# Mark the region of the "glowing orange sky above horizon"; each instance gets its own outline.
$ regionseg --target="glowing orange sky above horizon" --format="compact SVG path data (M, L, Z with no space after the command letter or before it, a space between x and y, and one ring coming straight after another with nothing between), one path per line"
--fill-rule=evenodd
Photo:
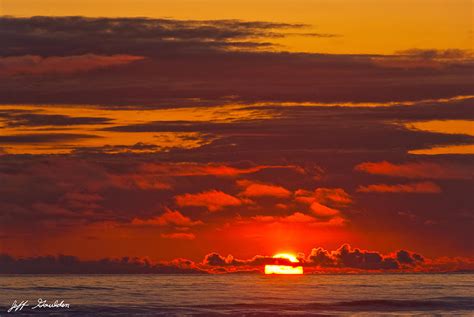
M154 1L150 0L70 0L66 1L56 0L3 0L0 4L0 15L23 16L45 15L50 16L69 16L138 17L168 18L202 20L231 19L293 23L301 23L309 25L303 32L337 35L333 37L309 37L292 35L285 38L270 39L274 43L281 45L280 49L295 51L335 53L376 53L387 54L416 47L422 49L472 49L472 0L443 0L429 1L423 0L407 1L393 0L375 1L371 0L359 1L340 0L336 1L316 0L296 0L292 1L272 0L185 0L181 1L171 0ZM287 32L294 33L294 29Z
M474 151L472 17L472 0L2 0L0 14L16 17L49 16L37 19L3 17L8 32L0 32L5 41L0 62L0 252L20 256L64 254L91 260L106 257L149 257L152 261L190 259L201 265L205 256L217 252L208 260L220 269L238 266L262 271L265 262L265 274L303 274L312 272L307 260L322 247L329 250L326 255L337 263L338 248L345 243L394 258L394 250L408 250L430 257L472 255L470 239L472 162ZM157 29L144 34L150 21L104 19L118 28L112 32L106 23L91 31L91 26L102 19L62 18L58 16L115 17L147 17L155 20ZM244 23L240 21L301 23L307 26L290 28L264 23ZM266 263L271 254L287 260ZM237 21L198 23L189 20L227 20ZM158 30L171 31L161 38ZM161 18L183 20L162 22Z

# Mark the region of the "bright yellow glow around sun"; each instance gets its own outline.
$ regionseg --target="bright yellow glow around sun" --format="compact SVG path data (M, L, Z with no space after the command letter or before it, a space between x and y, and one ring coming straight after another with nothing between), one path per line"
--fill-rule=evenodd
M266 265L265 268L265 274L303 274L303 267L301 266L285 265L280 265L276 264L274 265ZM299 263L298 259L293 255L284 253L280 253L275 255L274 254L273 258L278 259L283 259L287 260L292 263Z

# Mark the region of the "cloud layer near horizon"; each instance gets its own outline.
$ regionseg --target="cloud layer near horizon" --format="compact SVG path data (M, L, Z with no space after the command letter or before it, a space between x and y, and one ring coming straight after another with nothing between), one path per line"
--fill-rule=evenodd
M7 274L206 274L239 273L243 272L252 273L263 272L264 265L294 265L303 266L306 274L337 273L390 272L442 272L465 271L474 270L474 262L468 259L444 258L431 260L412 252L401 250L385 255L378 252L358 249L346 244L333 251L328 251L320 247L312 249L309 255L298 254L298 263L292 263L283 259L276 259L270 256L258 255L246 260L234 258L231 254L225 257L217 253L207 254L201 262L196 262L182 258L178 258L167 262L156 262L146 258L131 257L115 258L105 258L98 260L82 260L76 257L64 255L52 256L40 256L24 258L16 258L6 254L0 254L0 274Z

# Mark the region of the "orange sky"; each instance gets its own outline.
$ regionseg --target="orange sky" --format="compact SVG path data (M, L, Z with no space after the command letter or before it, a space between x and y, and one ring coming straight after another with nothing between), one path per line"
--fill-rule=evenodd
M120 16L129 17L138 16L185 19L240 19L244 20L301 23L311 25L305 31L312 33L334 34L339 36L330 38L309 38L297 36L276 40L285 50L313 52L338 53L374 53L389 54L396 51L414 48L427 49L472 49L473 15L473 2L469 0L331 0L295 0L291 1L275 0L188 0L181 1L171 0L45 0L41 1L31 0L2 0L0 4L0 14L18 16L49 15L74 15L112 17Z
M185 258L200 261L212 252L244 259L281 252L311 252L320 247L338 251L325 256L331 258L360 252L340 245L348 244L387 255L396 250L410 250L430 258L472 255L472 192L474 140L474 55L472 49L473 2L469 0L161 0L0 0L0 113L0 251L17 256L69 254L85 259L124 256L147 256L154 260ZM214 260L228 265L233 259L213 255ZM407 263L405 252L397 261L400 269Z

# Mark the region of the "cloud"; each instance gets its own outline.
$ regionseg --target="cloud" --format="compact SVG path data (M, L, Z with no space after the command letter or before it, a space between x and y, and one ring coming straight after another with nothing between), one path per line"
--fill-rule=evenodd
M132 225L145 226L170 226L189 227L198 225L202 224L202 221L193 221L189 218L185 216L178 211L174 211L167 209L164 214L148 219L144 220L135 218L131 221Z
M401 250L396 253L396 258L400 264L414 265L415 264L424 262L424 259L421 255L414 253L409 252L405 250Z
M279 259L264 255L257 255L247 259L240 259L231 255L223 256L216 252L207 253L201 262L195 262L189 259L179 258L169 261L155 262L146 257L105 258L97 260L82 260L74 256L65 255L18 258L5 254L0 254L0 274L145 274L189 274L249 272L258 273L263 271L265 265L280 265L305 266L305 273L346 272L381 272L385 271L396 272L443 272L470 271L474 270L474 259L461 257L451 258L445 257L433 259L428 259L417 253L405 250L400 250L386 254L376 251L370 251L351 247L347 243L332 252L320 247L313 248L308 256L298 253L298 263L293 263L286 259Z
M36 133L32 134L22 134L0 135L0 144L19 144L24 143L28 144L43 143L49 143L62 142L73 141L83 139L94 138L98 138L98 136L87 134L65 133Z
M237 185L245 189L239 195L246 197L267 197L284 198L288 198L293 194L284 187L270 184L259 183L248 180L237 180Z
M62 74L71 74L81 72L87 72L92 70L128 64L137 61L145 59L139 56L125 55L118 55L104 56L92 54L86 54L75 56L65 56L45 57L29 55L23 56L0 57L0 76L29 75Z
M339 217L341 213L338 209L329 207L329 206L336 207L342 207L346 206L352 202L352 198L344 189L340 188L318 188L313 192L309 191L300 189L295 192L295 201L309 205L309 208L316 217L325 218Z
M415 179L419 178L434 179L471 179L474 175L471 168L468 166L447 163L443 164L428 162L410 162L398 164L383 161L381 162L365 162L355 166L355 170L372 174Z
M313 202L310 206L311 211L318 217L332 217L336 216L340 214L340 211L323 205L317 202Z
M423 257L417 254L403 250L398 251L395 256L391 255L384 255L375 251L362 250L357 248L353 249L348 243L341 246L341 247L334 251L328 251L320 247L318 248L314 248L305 260L305 265L309 266L326 267L352 268L366 270L394 270L406 267L413 267L422 264L424 260Z
M54 256L41 256L25 258L15 258L5 254L0 254L0 273L3 274L193 274L198 273L203 274L208 272L199 269L190 261L175 261L168 263L154 263L146 258L131 257L115 258L105 258L98 260L85 261L73 256L62 255Z
M416 182L418 183L400 184L393 185L383 184L375 184L364 186L359 186L357 190L359 192L369 192L392 193L440 193L441 189L438 185L432 182Z
M421 68L439 70L448 67L452 67L453 64L457 64L461 65L466 62L473 59L473 52L471 51L455 49L440 50L432 49L410 49L408 50L399 51L393 56L386 58L374 57L374 61L377 65L390 68L411 69L419 69Z
M197 206L198 207L206 207L209 211L214 212L221 210L225 207L232 206L239 206L243 203L241 200L233 196L218 190L212 190L204 192L195 194L188 194L179 195L175 197L177 205L181 207Z
M301 24L293 24L258 22L247 22L235 20L202 21L142 18L97 18L75 17L44 17L17 18L4 16L0 18L0 27L4 30L0 36L1 41L5 44L0 51L0 55L21 55L32 54L45 56L52 55L80 55L94 53L109 55L114 54L164 55L181 52L200 52L208 50L217 50L229 48L248 48L271 45L267 43L260 43L254 39L265 37L283 37L281 30L292 28L303 28Z
M295 264L286 259L276 259L270 256L257 255L250 259L244 260L235 258L231 254L225 257L216 252L212 252L205 256L202 263L206 266L231 267L249 266L251 267L262 266L268 264L293 265Z
M161 237L166 239L170 239L187 240L193 240L196 238L194 234L192 233L165 233L161 234Z
M352 203L352 198L344 189L340 188L317 188L314 192L314 196L317 201L323 203L327 203L335 205L347 205Z
M109 177L111 181L115 186L123 188L135 188L143 190L168 190L172 188L172 186L164 181L160 176L147 174L143 173L129 173L122 175L110 175Z
M257 221L260 222L271 222L292 223L310 223L317 222L318 220L310 215L304 214L300 212L296 212L292 214L291 215L278 217L276 216L255 216L251 217L252 219Z
M316 215L314 216L300 212L294 212L293 214L282 216L259 215L250 217L251 220L264 224L273 225L282 224L286 225L291 224L301 224L308 225L312 227L324 226L325 227L339 227L345 225L348 221L337 214L332 213L329 215Z
M413 48L415 49L404 50L395 52L400 55L405 56L417 57L425 59L441 59L456 60L460 60L469 59L473 57L473 51L456 49L436 50L438 49L419 49Z
M29 126L33 127L44 126L62 126L85 125L91 125L106 124L111 122L111 119L102 117L75 117L66 115L34 113L25 111L21 111L12 109L0 110L0 118L4 118L4 123L9 127L20 127Z
M222 177L233 177L245 174L252 174L268 169L288 169L300 172L300 168L298 166L290 165L257 165L247 162L244 163L252 166L234 166L217 162L203 163L183 162L177 163L169 162L167 163L145 163L140 167L140 171L147 173L152 173L156 175L181 176L203 176L210 175Z
M310 272L314 272L340 269L338 270L354 269L363 271L410 270L422 270L426 263L424 257L416 253L404 250L400 250L394 253L384 255L380 252L363 250L358 248L352 248L349 244L345 244L333 251L328 251L322 247L314 248L306 258L303 253L298 256L299 263L278 263L281 265L304 265ZM232 254L225 257L216 252L212 252L204 257L203 264L212 267L231 267L230 271L235 270L235 267L243 266L247 267L258 266L262 267L266 264L275 264L276 259L266 256L259 255L247 260L236 259Z
M0 82L0 92L3 102L20 103L42 103L122 105L146 107L164 107L190 105L221 105L231 102L248 104L266 102L385 102L443 98L473 94L472 76L473 66L471 57L455 59L456 51L436 52L436 56L451 57L432 59L420 58L418 53L386 55L320 54L282 52L270 43L274 38L294 34L287 29L302 29L303 25L261 22L246 22L237 20L199 21L163 19L129 18L41 17L23 18L1 17L0 24L1 55L12 64L15 58L20 66L8 66L15 72L37 72L38 76L29 76L12 81L5 77ZM130 63L121 67L109 67L96 73L75 73L66 79L58 80L57 76L48 76L51 63L57 71L67 69L61 65L85 57L80 56L96 56L92 60L107 59L95 62L74 62L72 69L87 69L86 65L110 65L112 56L146 57L142 61ZM26 70L22 65L27 62L36 65Z

